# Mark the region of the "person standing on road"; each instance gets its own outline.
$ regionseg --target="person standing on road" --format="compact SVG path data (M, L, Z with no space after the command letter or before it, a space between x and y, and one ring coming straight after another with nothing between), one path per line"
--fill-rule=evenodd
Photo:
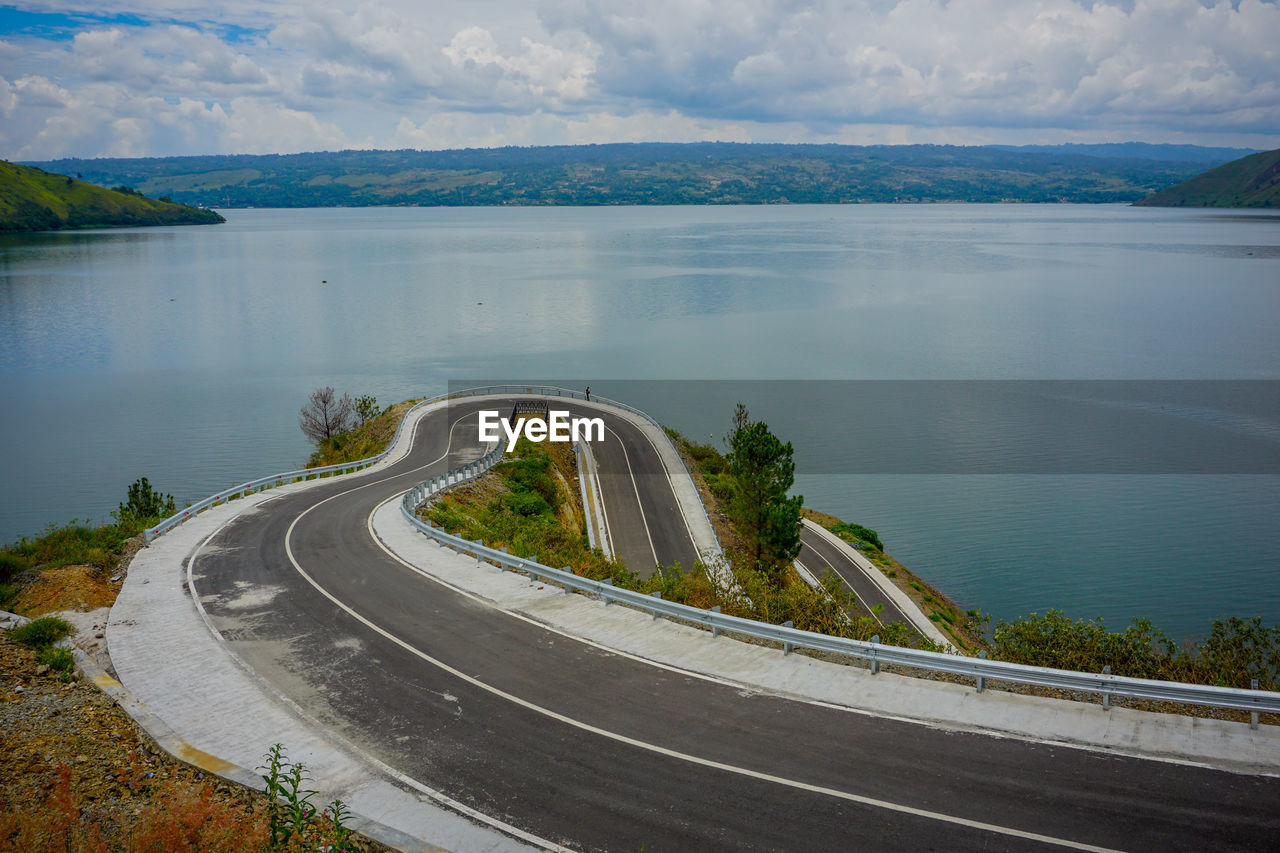
M586 401L590 402L590 388L588 385L585 390L585 395Z

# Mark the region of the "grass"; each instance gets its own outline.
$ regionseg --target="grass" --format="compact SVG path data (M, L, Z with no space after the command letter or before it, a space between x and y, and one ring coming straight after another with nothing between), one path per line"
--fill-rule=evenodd
M61 618L50 616L45 616L32 620L26 624L9 632L10 639L36 650L43 650L74 633L74 627L69 623Z
M399 423L405 412L415 404L417 400L410 400L388 407L365 423L346 433L340 434L320 444L308 460L307 467L320 467L359 461L376 455L386 450L396 433Z
M40 650L37 654L37 660L54 671L69 677L74 669L74 657L70 649L60 646L49 646Z
M41 536L29 540L25 538L5 549L0 555L0 580L8 572L10 577L30 568L74 565L88 565L104 568L114 567L116 558L123 552L126 541L143 530L150 519L92 527L76 519L62 526L50 524Z
M904 625L893 623L882 627L871 617L852 616L853 598L837 577L828 577L817 591L791 572L781 574L745 568L751 564L746 554L731 549L728 553L734 588L722 589L711 580L703 565L662 567L647 579L589 545L578 517L563 509L577 501L569 485L575 477L572 452L557 453L558 445L535 445L522 439L508 460L478 481L447 493L426 508L425 516L447 531L495 547L506 547L510 553L596 580L610 580L617 587L648 594L661 593L662 599L704 609L719 606L723 613L774 624L790 621L799 629L859 639L879 634L883 642L904 645L921 645L923 641Z

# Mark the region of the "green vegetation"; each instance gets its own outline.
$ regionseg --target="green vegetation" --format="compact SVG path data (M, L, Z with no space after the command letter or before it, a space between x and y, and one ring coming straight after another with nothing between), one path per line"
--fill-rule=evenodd
M1280 149L1251 155L1210 170L1140 200L1136 204L1144 206L1258 208L1280 208Z
M884 547L876 531L857 524L840 522L827 527L834 533L859 548L869 548L879 551L883 551Z
M1205 152L1206 160L1179 151L1108 149L1092 146L1040 150L922 145L867 146L709 143L679 144L647 143L433 151L350 151L297 154L70 160L39 163L50 170L82 174L102 186L127 185L188 203L224 207L368 206L747 204L889 202L1132 202L1239 155L1233 151Z
M114 512L115 522L95 527L75 519L64 525L49 524L43 534L33 539L24 538L0 550L0 606L4 606L18 594L19 587L8 583L29 570L76 565L86 565L105 570L114 568L125 551L126 542L174 511L173 497L155 491L144 476L130 485L126 501Z
M728 437L730 448L727 471L732 483L727 511L751 553L754 568L776 574L784 571L800 552L801 511L804 496L787 497L794 480L793 448L790 443L782 443L763 422L752 422L745 406L739 402L733 420L734 427Z
M128 490L128 498L114 513L117 520L122 523L135 523L145 520L166 518L174 514L176 510L175 502L172 496L155 491L145 476L131 484Z
M216 223L226 221L214 211L147 198L136 191L124 187L110 190L85 181L31 167L0 161L0 232L16 232L82 228Z
M717 605L727 614L778 624L790 620L797 628L863 640L880 633L882 641L902 645L921 643L906 626L896 623L881 627L870 617L852 617L853 599L837 577L827 579L822 590L814 590L793 573L757 569L748 552L731 550L729 568L736 586L731 591L719 588L702 565L662 567L647 579L590 546L584 533L576 490L568 487L574 476L572 451L564 445L531 443L522 438L509 458L480 480L446 493L424 510L424 516L449 532L496 547L506 547L511 554L597 580L610 580L615 586L645 593L659 593L666 600L706 609ZM709 468L727 472L727 461L718 454L703 454Z
M319 442L307 462L307 467L317 467L359 461L376 455L386 450L394 436L404 413L417 401L411 400L388 407L380 412L376 411L376 400L372 397L359 397L354 402L355 410L361 420L360 423ZM369 401L362 410L362 401Z
M45 616L31 620L26 624L9 632L9 638L38 651L51 647L56 643L74 633L74 629L72 625L63 619L52 616Z
M1264 626L1259 618L1243 619L1234 617L1214 621L1207 639L1180 648L1169 636L1145 619L1138 619L1122 632L1107 632L1102 620L1072 620L1056 609L1042 615L1036 614L997 625L994 634L994 657L1013 662L1096 673L1109 665L1116 675L1245 688L1256 678L1262 689L1280 690L1280 627Z
M272 746L264 758L266 763L258 768L264 781L267 804L266 814L269 833L268 850L285 850L296 844L312 850L344 851L351 840L354 833L343 824L351 815L341 800L336 800L321 812L311 801L316 792L303 787L309 776L302 762L288 762L284 745L278 742Z
M38 662L47 666L52 670L69 680L74 667L74 656L69 649L59 646L48 646L39 650L37 657Z

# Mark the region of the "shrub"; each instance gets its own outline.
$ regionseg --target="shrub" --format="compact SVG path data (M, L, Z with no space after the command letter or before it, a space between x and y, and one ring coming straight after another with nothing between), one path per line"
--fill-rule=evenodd
M871 546L878 551L883 551L884 547L876 531L858 524L841 522L828 528L833 532L845 539L856 540L854 544L861 543Z
M70 673L74 668L74 658L71 650L61 646L50 645L43 648L37 653L37 660L41 663L48 666L57 673Z
M1199 647L1201 662L1208 671L1208 676L1213 684L1241 688L1250 688L1252 679L1258 679L1263 689L1275 690L1280 682L1280 627L1263 625L1260 618L1245 619L1234 617L1214 622L1209 636Z
M30 563L18 554L8 550L4 550L0 552L0 584L9 581L13 576L31 567Z
M1109 664L1113 674L1146 678L1157 678L1174 656L1174 643L1148 620L1137 620L1122 633L1108 632L1100 618L1092 621L1069 619L1061 611L1051 610L1042 616L1035 613L1010 623L1002 622L996 628L993 637L995 654L999 659L1034 665L1088 672L1099 672Z
M172 496L154 490L146 477L142 477L129 486L127 502L121 503L115 515L120 522L140 522L163 518L173 515L176 510L175 502Z
M528 517L551 514L551 507L541 495L535 492L520 491L508 493L502 496L502 503L509 510L517 515Z
M25 625L10 631L10 638L15 641L37 650L46 648L75 632L71 624L61 618L50 616L43 616L30 621Z

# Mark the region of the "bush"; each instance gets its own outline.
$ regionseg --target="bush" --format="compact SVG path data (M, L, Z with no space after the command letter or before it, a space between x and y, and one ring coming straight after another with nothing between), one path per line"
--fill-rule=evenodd
M1275 690L1280 683L1280 627L1263 625L1260 618L1244 619L1235 617L1225 620L1217 620L1213 623L1210 635L1199 647L1201 663L1208 671L1208 676L1213 684L1239 688L1250 688L1252 679L1258 679L1263 689Z
M175 502L172 496L154 490L146 477L142 477L129 486L127 502L120 504L115 516L121 523L134 522L144 522L161 519L173 515L176 510Z
M0 551L0 583L7 582L15 575L31 567L30 563L18 554L8 550Z
M870 546L879 551L883 551L884 547L876 531L858 524L842 522L831 526L830 530L843 538L856 540L855 544L862 543Z
M61 646L50 646L43 647L37 654L37 660L41 663L47 665L53 670L60 673L70 673L74 667L74 658L71 650Z
M517 515L528 517L551 514L552 508L542 496L535 492L521 491L508 493L502 496L502 503L509 510Z
M16 641L34 649L43 649L74 633L74 629L71 624L61 618L50 616L45 616L37 618L18 628L14 629L10 632L10 638Z
M1101 672L1105 666L1111 665L1112 674L1145 678L1167 677L1168 665L1175 656L1173 642L1148 620L1137 620L1122 633L1108 632L1100 618L1092 621L1070 619L1060 611L1051 610L1042 616L1034 613L1011 623L1001 622L994 631L994 653L999 659L1032 665L1066 669L1083 672Z

